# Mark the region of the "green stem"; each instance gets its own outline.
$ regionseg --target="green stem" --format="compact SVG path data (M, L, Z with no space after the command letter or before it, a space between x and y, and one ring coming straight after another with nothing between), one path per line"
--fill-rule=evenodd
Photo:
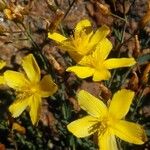
M112 16L121 20L125 22L126 22L126 19L123 18L119 16L112 13L111 14Z
M48 59L47 61L46 57L43 56L41 49L33 39L32 37L26 28L23 23L20 23L22 26L24 30L24 33L29 40L30 40L37 51L39 53L37 53L40 58L42 61L44 65L44 69L50 74L51 74L54 79L56 80L56 77L54 72L52 68L49 64ZM18 25L20 24L16 23L17 26L22 32L22 28Z
M143 95L143 93L145 88L143 88L145 87L141 88L141 90L139 94L138 95L136 106L134 109L134 111L133 111L131 116L131 120L135 120L135 116L139 107L140 106Z
M73 0L66 12L62 20L64 20L68 14L74 4L76 0Z

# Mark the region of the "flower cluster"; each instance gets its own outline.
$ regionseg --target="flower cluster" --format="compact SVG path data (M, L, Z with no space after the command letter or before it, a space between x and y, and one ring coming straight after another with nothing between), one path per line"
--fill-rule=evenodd
M97 133L98 137L98 144L100 148L100 150L117 150L117 145L116 141L115 136L117 136L123 140L131 143L138 144L143 144L147 139L147 138L143 129L139 124L137 124L123 120L123 119L129 110L132 100L134 96L134 92L129 90L123 89L115 93L112 99L108 108L106 106L102 101L83 90L80 91L77 96L79 104L89 115L78 120L74 121L67 126L68 130L78 137L85 137L90 135L94 133Z
M98 138L98 144L101 150L116 150L118 149L116 140L115 136L116 136L125 141L136 144L143 144L147 139L144 129L138 124L123 120L128 112L131 104L134 97L134 92L130 90L123 89L115 93L108 107L99 99L93 96L89 93L83 90L79 91L77 95L78 102L81 108L89 114L87 116L72 122L67 127L69 131L73 133L76 137L80 138L88 136L92 134L96 134ZM78 77L82 79L93 76L92 80L95 81L110 80L111 74L109 70L124 67L128 67L132 66L136 64L135 58L108 58L109 55L112 49L112 44L107 36L111 30L105 25L101 27L94 32L91 25L90 21L85 19L81 21L76 25L73 36L68 37L68 38L56 32L52 33L48 33L48 37L56 42L61 50L67 51L72 58L76 63L76 65L68 67L66 71L75 73Z
M125 141L136 144L143 144L147 139L145 132L142 126L136 123L130 122L124 119L130 108L130 106L135 95L133 91L125 89L121 89L115 93L107 107L102 101L102 100L95 97L89 93L83 90L79 91L77 95L78 102L81 108L86 111L88 115L75 121L74 121L67 125L68 130L72 133L79 138L85 137L96 133L98 140L98 144L101 150L118 150L116 136ZM108 58L110 53L112 49L112 44L107 37L110 32L110 28L104 25L95 31L92 30L92 23L86 19L79 22L76 26L73 35L68 38L56 32L52 33L48 33L48 37L53 40L56 41L60 49L67 52L76 63L76 65L68 67L66 71L70 72L74 72L77 76L83 79L88 77L92 77L92 81L96 81L109 80L111 76L110 70L115 68L128 67L132 66L136 64L135 58ZM22 66L23 71L6 70L3 75L0 75L0 85L6 85L11 88L15 90L16 97L13 103L9 107L10 112L14 118L18 117L22 114L24 110L28 110L31 120L33 125L37 124L39 119L42 103L42 98L46 98L53 95L57 91L58 87L53 81L51 75L45 75L41 78L41 71L36 60L32 54L29 54L22 59L21 68ZM7 64L4 61L0 61L0 70ZM17 128L18 125L14 125L13 129Z
M10 70L8 70L4 72L4 76L5 84L12 88L16 91L16 99L12 105L10 105L9 110L11 113L13 117L17 117L27 108L28 108L32 123L35 124L38 122L41 108L42 100L42 98L45 98L50 96L54 94L57 90L57 85L53 82L51 76L49 75L45 75L41 80L40 69L33 55L31 54L30 54L23 58L22 63L22 67L25 72L25 73L18 72Z
M92 29L91 23L87 20L82 20L76 25L75 30L73 37L69 38L67 38L57 33L49 33L48 36L49 38L54 40L58 43L60 48L67 51L70 55L77 63L77 65L75 66L68 67L67 71L70 72L74 72L78 77L82 78L86 78L92 76L93 76L93 81L97 81L106 80L110 79L111 75L109 71L109 69L113 69L123 67L128 67L133 66L136 62L134 58L113 58L107 59L108 56L112 48L112 45L110 41L106 37L109 33L110 31L108 27L104 25L95 32Z

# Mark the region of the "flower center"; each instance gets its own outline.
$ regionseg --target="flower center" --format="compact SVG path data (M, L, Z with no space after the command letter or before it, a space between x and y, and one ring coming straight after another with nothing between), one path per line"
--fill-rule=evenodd
M20 99L24 99L31 96L32 95L38 91L38 86L35 84L31 84L31 85L24 87L20 88L22 89L16 91L17 98Z
M99 124L99 133L103 133L110 127L114 125L116 121L115 122L114 118L111 117L113 116L107 116L106 118L105 116Z

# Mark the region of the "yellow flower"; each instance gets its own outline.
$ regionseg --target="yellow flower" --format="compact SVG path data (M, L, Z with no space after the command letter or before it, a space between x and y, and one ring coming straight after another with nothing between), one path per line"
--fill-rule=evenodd
M115 136L116 136L125 141L136 144L143 144L147 139L144 129L138 124L123 120L123 119L129 110L132 100L134 96L134 92L133 92L129 90L123 89L115 93L113 97L109 107L107 108L105 104L102 101L83 90L80 91L77 96L79 104L89 115L77 120L70 123L67 127L69 131L79 138L85 137L95 133L98 135L98 144L100 148L100 150L117 150L117 146Z
M67 71L70 72L74 72L78 77L82 78L86 78L92 76L93 76L93 81L95 81L108 80L111 76L109 69L111 69L123 67L128 67L133 65L136 63L134 59L135 58L114 58L106 59L108 56L112 48L112 46L111 42L107 39L105 38L98 44L95 50L91 55L85 56L80 60L76 66L74 66L67 68Z
M6 62L2 60L0 60L0 69L1 69L6 66ZM0 77L0 84L5 84L4 78L1 74Z
M16 99L14 103L9 107L9 111L10 111L13 117L17 117L28 107L29 109L29 113L33 124L37 123L37 122L39 118L41 107L42 102L42 98L51 96L52 95L57 91L57 85L53 82L51 76L49 75L45 75L41 80L40 69L33 55L31 54L30 54L25 57L24 57L22 62L22 66L25 72L25 74L18 72L9 70L4 73L4 78L7 85L12 88L16 90Z
M106 26L105 25L98 29L94 33L92 30L92 26L89 20L85 19L86 20L82 20L76 25L73 37L67 38L62 35L61 35L55 32L54 33L50 33L49 31L48 36L51 40L52 39L58 43L60 48L68 52L71 57L77 62L84 56L89 54L94 50L95 50L96 45L102 40L106 38L110 31L108 27Z

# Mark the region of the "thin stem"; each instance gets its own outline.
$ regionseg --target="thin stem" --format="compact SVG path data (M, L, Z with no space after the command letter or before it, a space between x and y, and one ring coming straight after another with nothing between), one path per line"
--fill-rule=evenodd
M73 0L66 12L62 20L64 20L68 14L74 4L76 0Z
M15 140L14 133L12 129L10 132L13 144L14 144L15 150L18 150L18 146L16 141Z
M124 39L126 27L126 23L125 21L124 27L122 32L121 41L121 45L124 41ZM116 69L115 69L112 74L112 76L109 82L108 87L109 89L112 83L116 73ZM120 50L117 57L120 57L120 52L121 54Z
M112 16L121 20L125 22L126 22L126 19L123 18L119 16L112 13L111 14Z
M137 97L138 97L137 100L137 102L133 112L132 111L131 120L135 120L135 118L134 118L141 103L142 97L143 97L143 93L145 88L143 87L144 88L140 87L141 91L139 93Z
M123 83L124 84L125 81L128 76L133 68L132 66L125 74L121 82L120 87Z
M39 56L44 64L44 69L49 73L50 73L55 80L56 82L56 77L54 72L52 68L49 64L48 59L47 61L46 57L43 56L41 49L33 39L29 32L27 30L23 23L20 23L24 29L24 33L28 39L32 42L33 46L37 49L35 50L38 50L38 52L40 55ZM18 25L20 24L16 23L17 27L21 30L23 29Z

